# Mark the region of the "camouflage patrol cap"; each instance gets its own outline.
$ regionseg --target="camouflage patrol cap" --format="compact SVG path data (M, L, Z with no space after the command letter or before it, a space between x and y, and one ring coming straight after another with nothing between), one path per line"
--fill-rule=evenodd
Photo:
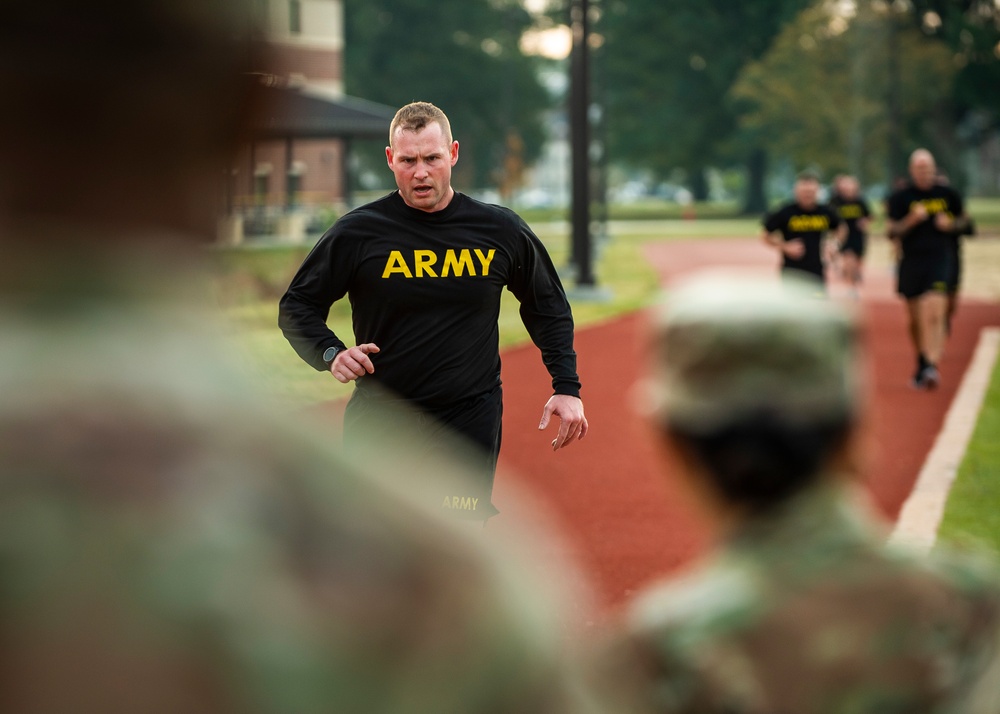
M695 276L666 295L655 316L655 361L652 380L653 410L660 421L699 431L715 429L763 413L785 422L801 425L852 416L857 404L859 371L856 366L857 333L855 320L847 309L827 299L817 298L815 283L786 278L780 280L731 271L712 271Z

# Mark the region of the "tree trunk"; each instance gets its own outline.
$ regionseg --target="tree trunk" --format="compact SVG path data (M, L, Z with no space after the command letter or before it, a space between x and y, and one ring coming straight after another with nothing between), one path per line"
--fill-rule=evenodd
M699 202L707 201L709 197L709 188L705 169L700 167L688 170L689 186L694 201Z
M767 201L765 193L765 182L767 155L764 149L757 148L752 151L747 161L747 178L745 202L741 212L745 215L759 215L767 211Z

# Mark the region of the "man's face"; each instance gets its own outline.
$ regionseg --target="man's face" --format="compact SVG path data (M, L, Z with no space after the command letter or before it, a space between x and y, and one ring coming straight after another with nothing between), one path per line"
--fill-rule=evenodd
M926 154L920 154L911 159L910 166L910 172L914 185L921 190L927 190L933 187L936 183L936 165L932 157Z
M447 206L454 193L450 184L451 170L457 161L459 146L457 140L448 145L441 126L436 122L432 122L417 132L397 129L393 136L392 145L386 148L387 162L394 175L401 196L406 204L417 209L429 212L439 211Z
M796 181L794 188L794 195L796 202L803 208L810 209L816 206L819 185L817 181L810 179L800 179Z
M837 186L837 191L840 196L847 199L853 199L857 197L859 188L858 183L855 179L847 177L839 179Z

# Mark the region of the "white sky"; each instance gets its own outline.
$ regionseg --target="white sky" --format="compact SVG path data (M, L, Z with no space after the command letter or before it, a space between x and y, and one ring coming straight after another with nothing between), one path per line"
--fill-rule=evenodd
M543 30L529 31L522 37L521 46L522 51L529 54L535 54L554 59L563 59L569 55L572 45L571 30L566 26L560 25ZM545 11L549 4L549 0L521 0L524 7L530 12L538 14Z

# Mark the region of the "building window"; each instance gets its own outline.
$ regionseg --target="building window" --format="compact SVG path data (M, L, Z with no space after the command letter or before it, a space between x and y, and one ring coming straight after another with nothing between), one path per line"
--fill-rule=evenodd
M290 0L289 5L289 29L291 34L300 34L302 30L301 23L301 0Z

